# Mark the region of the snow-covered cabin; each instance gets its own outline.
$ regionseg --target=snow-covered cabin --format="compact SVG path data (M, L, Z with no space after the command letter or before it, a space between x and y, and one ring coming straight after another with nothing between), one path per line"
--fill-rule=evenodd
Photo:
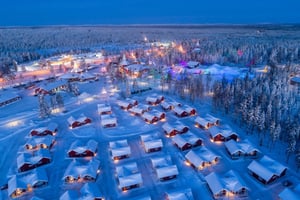
M131 104L133 106L137 106L138 105L138 101L135 99L129 98L124 99Z
M126 139L122 140L121 140L109 142L110 152L111 150L112 159L115 161L117 161L121 159L128 158L131 154L131 150Z
M176 121L172 123L165 123L162 127L167 137L171 137L177 135L175 134L180 134L185 133L190 129L188 128L190 127L186 126L179 121Z
M140 64L132 64L130 65L124 66L124 68L123 68L125 73L131 76L136 77L141 77L143 73L145 73L149 72L150 69L149 66L144 65Z
M193 147L201 146L203 142L202 139L197 136L191 132L188 131L187 133L178 135L175 135L172 139L173 144L177 147L182 151L189 149L191 149Z
M141 116L144 120L144 121L150 124L153 124L159 121L159 118L156 116L148 112L143 113Z
M140 136L141 140L141 143L146 153L154 152L159 151L162 149L163 145L162 141L159 137L157 133L152 133L150 134L145 134Z
M65 183L87 182L88 182L96 180L97 176L100 172L99 167L100 163L99 160L93 159L89 160L89 161L78 159L74 159L68 166L64 174L63 179Z
M163 101L164 101L164 96L160 95L150 95L152 96L148 96L146 99L146 102L151 105L155 106L159 104Z
M156 173L157 177L160 181L164 181L176 178L177 177L179 173L176 165L173 165L170 157L168 156L166 157L159 157L151 158L151 162L152 166Z
M43 169L36 169L29 172L20 174L14 175L9 179L8 184L8 196L12 198L16 198L22 196L27 193L32 192L34 189L42 187L48 184L48 177L46 171Z
M30 137L26 142L24 146L25 146L25 149L30 150L47 149L51 149L55 142L55 138L54 137L50 135L47 135L43 137Z
M48 149L40 149L38 150L33 152L27 153L29 152L20 153L17 158L17 167L19 172L22 172L30 170L46 164L50 163L52 159L50 153Z
M248 166L248 170L250 174L251 175L259 181L263 183L264 184L268 184L273 182L279 178L285 175L287 170L287 167L276 161L267 156L263 156L260 160L256 161L257 160L253 160Z
M101 121L101 126L105 128L109 127L113 127L117 126L117 119L115 115L111 114L104 114L106 115L101 115L100 119Z
M184 189L182 189L170 192L166 192L165 195L165 199L168 200L194 200L193 194L191 189L190 188Z
M79 118L76 119L72 116L70 116L67 120L69 124L69 126L71 129L74 128L82 126L88 124L92 122L91 119L87 117L83 114L81 114Z
M3 91L2 93L1 91L0 98L0 107L10 104L17 101L21 99L21 98L22 97L17 94L13 92L9 91Z
M33 129L30 131L30 135L33 136L41 136L52 135L52 136L56 135L56 134L58 130L58 125L56 123L50 122L52 123L49 123L47 127L39 127L35 129Z
M105 200L105 199L102 193L100 192L99 187L96 183L90 182L86 183L85 183L80 190L81 198L83 200Z
M147 112L150 113L150 114L155 116L159 119L158 120L162 121L165 120L166 116L167 115L163 112L156 110L151 110Z
M60 197L59 200L79 200L80 198L79 194L77 190L69 190L65 191Z
M160 104L163 109L163 110L167 111L169 110L173 110L175 107L179 107L183 105L182 104L177 102L171 101L164 101Z
M188 165L190 165L196 169L201 170L202 170L205 168L215 164L219 162L220 157L205 147L203 145L201 148L197 149L190 150L185 156L187 166Z
M187 105L185 105L180 107L178 106L174 107L174 109L173 110L176 116L181 117L191 116L196 114L196 110L193 108Z
M278 196L280 200L299 200L300 198L300 184L297 185L293 188L286 188L281 192L280 192Z
M97 142L94 140L90 140L86 143L87 142L82 142L82 140L76 139L71 145L67 153L69 157L93 157L96 155L98 147L98 142Z
M247 196L249 189L246 185L244 181L235 171L231 170L229 171L223 175L219 174L214 173L216 172L211 172L209 175L205 176L205 179L211 192L212 192L214 199L222 199L229 196L233 196L239 198L247 197Z
M139 105L132 107L129 109L128 110L131 114L135 115L140 116L146 112L150 111L151 107L150 109L150 106L142 104L139 104Z
M238 134L229 129L221 129L215 126L209 129L210 137L211 141L214 142L223 142L228 141L232 139L233 140L238 141L239 136L238 135Z
M76 73L68 72L70 73L66 73L60 76L60 79L67 80L69 82L79 81L79 75L80 74Z
M133 107L133 104L125 100L119 100L117 103L120 108L124 110L127 110Z
M116 171L120 189L125 192L126 191L135 188L140 187L142 184L143 183L141 174L138 169L137 165L134 161L133 163L129 163L124 165L118 166L116 167Z
M252 145L248 140L237 142L233 140L228 140L230 141L225 142L225 146L228 153L231 157L233 159L238 159L242 157L246 157L257 158L259 154L259 150Z
M98 115L99 113L100 115L107 114L111 114L112 113L112 109L110 105L106 104L97 104Z
M218 126L220 123L220 119L219 119L208 114L203 118L199 116L195 119L196 127L198 127L204 129L208 129L212 127L213 126Z
M67 88L67 82L63 80L59 80L61 81L56 81L48 83L44 83L36 87L36 89L34 91L35 95L44 94L42 95L50 94L54 94L59 91L65 91Z

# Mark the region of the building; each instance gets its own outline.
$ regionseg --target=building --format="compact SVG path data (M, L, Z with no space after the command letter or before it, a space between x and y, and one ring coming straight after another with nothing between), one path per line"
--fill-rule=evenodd
M31 170L40 166L50 163L52 159L50 153L48 149L40 149L31 153L33 152L27 153L29 152L20 153L17 158L17 167L19 172L23 172L26 171Z
M147 112L152 115L153 115L158 118L159 121L164 121L166 117L166 114L163 112L156 110L155 111L154 109Z
M189 127L186 126L179 121L176 121L172 123L165 123L162 127L167 137L172 137L176 135L176 134L180 134L185 133L189 130Z
M223 175L213 172L206 176L205 175L205 179L211 192L213 195L214 199L223 199L227 197L238 198L243 198L247 197L247 196L249 189L246 185L244 181L242 179L235 171L231 170L229 171Z
M141 140L141 143L146 153L154 152L158 151L162 151L161 150L163 146L163 143L161 139L159 138L158 133L152 133L150 134L145 134L140 136Z
M40 94L44 95L51 94L49 95L54 94L59 91L66 91L67 89L67 81L61 80L60 81L56 81L52 82L44 83L36 87L36 89L34 91L35 95L40 95Z
M203 118L199 116L195 119L196 128L197 127L204 129L208 129L214 126L216 126L220 125L220 119L214 117L208 114Z
M98 142L97 142L94 140L89 140L88 142L84 142L81 140L78 139L72 143L67 153L69 157L92 157L96 156L97 151L98 147Z
M160 95L150 95L152 96L148 96L146 99L146 102L151 105L154 106L158 105L159 104L163 101L164 101L164 96Z
M257 160L253 160L248 166L248 170L249 174L255 178L259 181L264 184L268 184L273 182L286 174L287 169L288 168L283 165L267 156L263 156L260 160L256 161Z
M177 177L179 173L176 165L173 165L170 157L168 156L166 157L159 157L151 158L151 162L152 166L156 173L158 180L163 181L169 180L173 179Z
M108 104L97 104L97 106L98 114L102 115L107 114L112 114L112 109L110 105Z
M174 191L166 192L165 195L165 199L168 200L194 200L193 194L191 189L189 188L185 189L182 189Z
M242 157L244 157L257 158L259 154L259 150L252 145L248 140L245 140L241 142L237 142L233 140L228 140L230 141L225 142L225 147L227 152L233 160L234 159L238 159Z
M92 182L87 182L89 183L85 183L80 190L81 197L82 199L99 200L105 200L105 199L102 193L100 192L99 187L98 185Z
M178 106L174 107L174 109L173 110L176 116L181 117L192 116L196 114L196 110L193 108L189 106L185 105L180 107Z
M141 174L139 171L135 162L131 163L129 163L125 165L117 166L116 169L116 173L119 185L119 188L124 192L131 189L136 188L141 186L143 182Z
M79 118L76 119L72 116L70 116L67 120L69 124L69 126L71 129L75 128L88 124L92 122L90 118L88 118L83 114L81 114Z
M51 123L53 122L49 123L47 127L39 127L35 129L33 129L30 131L30 135L33 136L43 136L50 135L55 136L58 130L58 125L55 123Z
M78 81L80 80L79 75L80 74L76 73L68 72L70 73L66 73L60 76L60 79L67 80L69 82L73 82Z
M182 151L190 149L193 147L201 146L203 142L201 138L200 138L194 134L190 132L187 132L187 133L179 135L175 135L172 139L173 144Z
M103 116L102 114L100 118L101 122L101 126L105 128L112 127L116 127L117 125L117 119L115 115L111 114L103 114Z
M48 177L46 171L43 169L36 169L29 172L20 174L14 175L9 179L8 184L8 196L12 198L17 198L23 196L24 194L32 192L34 189L44 187L42 186L48 185Z
M63 179L64 182L70 184L68 183L87 182L93 182L96 180L97 176L100 172L99 167L100 167L100 163L98 160L94 159L88 160L78 159L74 159L68 166L64 174Z
M280 200L299 200L300 198L300 184L297 185L293 188L286 188L281 192L280 192L278 196Z
M55 138L54 137L50 135L47 135L43 137L32 137L27 140L24 146L25 146L25 149L30 150L48 149L51 149L53 146L55 142Z
M238 141L239 136L236 133L229 129L221 129L215 126L209 129L210 137L211 141L214 142L224 142L228 141L232 139L233 140Z
M162 103L160 104L163 109L163 110L167 111L172 110L176 107L178 107L182 106L181 103L176 102L172 101L162 101L164 102L160 102Z
M131 150L129 145L128 144L127 140L125 139L126 140L121 140L109 142L109 145L112 157L113 160L116 161L126 158L128 158L131 154Z
M187 166L188 165L189 165L198 170L203 170L203 169L211 166L214 165L219 162L220 158L220 157L205 147L203 145L201 148L190 150L185 156Z
M156 116L148 112L146 112L141 115L141 116L145 122L150 123L148 124L153 124L159 121L159 118Z
M21 97L17 94L13 92L9 91L3 91L2 93L1 91L0 98L0 107L10 104L17 101L21 99Z
M128 110L131 114L139 116L141 116L146 112L150 111L151 108L149 107L151 106L140 104L139 105L132 107L129 109Z

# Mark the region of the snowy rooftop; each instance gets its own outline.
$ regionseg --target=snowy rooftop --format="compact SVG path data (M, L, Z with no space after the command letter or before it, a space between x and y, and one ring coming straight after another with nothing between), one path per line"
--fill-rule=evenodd
M66 170L64 174L63 179L64 181L66 178L67 177L72 177L78 179L76 178L87 176L93 177L95 179L97 176L98 171L100 163L100 161L95 159L92 159L89 161L82 160L78 159L74 159L69 165Z
M271 179L273 176L274 175L280 176L282 172L286 170L287 168L283 165L267 156L263 156L259 161L254 160L249 164L248 169L253 172L260 176L262 178L267 181Z
M9 90L10 91L1 91L0 96L0 103L5 102L12 99L20 97L18 94Z
M78 139L74 141L71 145L68 152L73 151L77 152L78 153L82 153L88 150L92 152L96 152L97 150L98 142L97 142L94 140L90 140L86 143L79 139Z
M242 142L237 142L233 140L228 140L230 141L225 142L225 145L227 149L230 153L231 154L233 154L239 152L239 151L243 153L250 153L254 151L258 151L259 153L259 150L252 145L248 140L240 141Z
M111 112L112 110L111 106L107 104L97 104L98 113L100 114L106 112Z
M185 156L186 159L190 162L196 167L198 168L199 167L205 162L211 162L216 159L220 157L218 156L211 151L206 148L207 147L202 146L202 147L198 149L190 150Z
M86 121L84 120L89 119L83 114L82 114L76 119L72 116L70 116L67 120L70 125L71 125L75 122L81 122L79 123Z
M131 150L129 145L128 144L127 140L121 140L117 141L109 142L109 145L111 149L112 156L115 157L120 156L129 155L131 154Z
M189 144L194 145L200 140L202 139L200 138L191 132L190 131L184 134L178 135L176 135L176 136L172 138L173 142L177 144L180 148L181 147L188 143Z
M142 182L142 178L137 167L137 165L135 162L124 165L118 166L116 168L117 175L119 180L119 184L120 188L121 188L143 183Z
M220 129L219 127L213 126L215 127L211 127L209 130L210 133L212 137L214 137L218 135L221 135L225 137L226 138L231 136L232 135L237 135L236 133L229 129Z
M44 83L40 84L37 88L44 89L42 90L50 91L56 88L60 87L64 85L67 85L67 81L61 80L60 81L56 81L48 83Z
M245 184L245 183L237 173L231 170L226 173L227 174L221 175L217 174L214 172L211 173L205 177L205 179L207 182L213 194L216 195L220 193L224 190L228 191L229 192L234 192L234 193L238 192L242 189L244 188L248 190L248 188Z
M33 147L35 147L43 144L47 146L47 147L51 147L49 146L55 141L55 137L54 137L50 135L45 135L47 136L39 137L31 137L26 141L25 145L29 145Z
M51 160L51 156L49 150L47 149L40 149L32 153L20 153L17 158L17 163L18 169L24 164L28 163L29 164L36 164L40 162L42 158L47 158Z
M278 193L280 194L278 195L281 200L299 200L300 198L300 184L299 184L293 189L289 188L285 188L282 192Z
M117 119L115 115L111 114L107 114L105 115L101 115L101 125L104 126L108 125L117 124Z
M188 188L188 189L176 191L170 192L166 192L167 199L170 200L194 200L192 192L190 188Z
M163 124L162 128L168 133L173 132L171 131L176 130L180 132L181 131L185 128L189 128L183 124L183 123L179 121L177 121L170 123L171 122L167 122Z

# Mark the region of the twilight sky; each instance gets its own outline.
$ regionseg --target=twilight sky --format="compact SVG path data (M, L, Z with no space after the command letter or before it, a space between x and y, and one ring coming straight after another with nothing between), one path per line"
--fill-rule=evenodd
M0 0L0 26L18 26L53 25L71 25L94 24L191 24L214 23L239 23L243 24L250 23L300 23L300 0Z

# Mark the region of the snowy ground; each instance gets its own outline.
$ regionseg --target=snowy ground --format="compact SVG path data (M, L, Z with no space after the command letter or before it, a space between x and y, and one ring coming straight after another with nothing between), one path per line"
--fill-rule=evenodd
M38 118L38 106L37 97L33 96L31 90L21 90L22 99L10 105L0 108L0 150L1 154L0 161L0 185L5 184L10 176L17 173L16 160L17 152L21 151L31 129L36 127L45 126L51 121L59 124L59 130L56 138L57 142L51 151L53 161L49 164L41 167L46 169L49 179L49 185L27 194L19 199L30 199L33 195L45 199L58 199L67 189L79 189L81 184L64 184L62 178L66 168L72 160L65 155L71 144L76 138L85 141L93 139L99 142L97 158L100 162L101 172L96 182L105 198L110 200L123 199L138 199L150 195L152 199L163 199L165 192L190 188L195 199L212 199L212 196L203 177L211 172L224 173L232 169L239 173L250 189L249 199L276 199L278 194L285 188L281 183L285 180L291 180L294 184L299 183L299 175L293 170L289 170L286 176L267 186L261 184L247 173L247 167L251 161L251 159L231 160L225 150L224 144L217 144L210 142L208 132L194 127L195 116L183 118L176 117L171 111L167 111L167 122L178 120L189 126L191 131L203 139L206 147L222 158L219 163L202 171L196 171L184 163L184 156L188 151L181 152L173 145L170 138L166 138L161 127L163 122L152 125L146 123L139 117L131 115L117 106L116 101L120 98L118 93L111 92L112 86L104 75L96 82L79 83L79 91L98 96L91 102L81 102L75 97L67 93L63 93L67 112L52 115L49 119L42 120ZM142 175L143 182L142 186L124 193L118 187L116 176L116 167L124 164L136 162ZM167 99L177 101L195 107L200 116L210 113L217 117L221 118L221 124L229 124L243 139L247 138L254 144L258 144L256 135L247 136L238 126L219 113L212 113L211 107L208 101L192 103L172 95L163 94ZM158 156L170 156L173 162L178 167L179 175L176 179L163 182L158 181L149 158ZM132 152L131 157L115 163L111 158L108 143L121 139L127 139ZM118 125L114 128L101 128L100 123L100 118L97 112L97 103L109 102L118 120ZM140 134L158 132L160 137L163 141L163 151L152 153L145 153L140 141ZM67 120L69 116L78 116L82 113L92 119L92 124L72 130L68 129ZM271 152L263 146L260 151L285 164L285 157L280 144L277 144L278 150ZM147 96L161 91L154 90L133 96L140 103L144 103ZM3 190L0 194L0 199L8 199L7 191ZM104 87L108 93L106 97L101 93ZM86 130L86 134L82 134L79 130ZM161 110L159 105L154 109Z

